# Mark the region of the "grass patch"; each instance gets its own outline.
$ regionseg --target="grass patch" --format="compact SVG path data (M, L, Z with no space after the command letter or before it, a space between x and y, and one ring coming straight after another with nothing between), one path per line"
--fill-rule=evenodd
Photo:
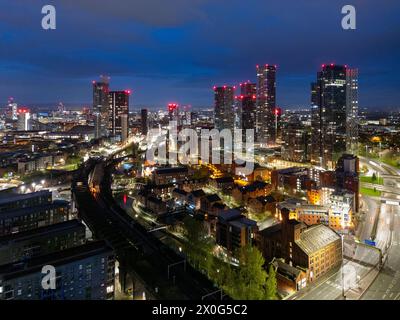
M364 195L369 196L377 197L381 196L381 191L376 190L368 188L361 187L360 189L360 193Z
M381 177L375 177L375 179L371 176L360 176L360 181L362 182L376 184L383 185L383 178Z

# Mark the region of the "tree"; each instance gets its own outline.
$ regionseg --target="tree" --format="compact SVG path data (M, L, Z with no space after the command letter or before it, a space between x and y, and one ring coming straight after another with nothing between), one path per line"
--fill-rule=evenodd
M277 285L276 272L274 267L271 263L269 267L268 277L266 281L265 289L266 299L271 300L276 300L277 298Z
M208 273L211 266L211 262L212 256L211 252L213 247L212 243L207 235L206 229L202 221L199 221L194 218L188 216L183 219L184 227L184 235L187 240L184 245L184 250L187 255L192 261L195 267L206 270Z
M372 176L372 181L376 181L377 178L375 172L374 172Z
M228 292L234 299L243 300L260 300L265 298L265 287L267 274L263 267L265 261L261 253L257 248L250 245L248 245L241 248L238 253L239 263L239 268L234 272L233 281L231 284L231 289L228 288Z

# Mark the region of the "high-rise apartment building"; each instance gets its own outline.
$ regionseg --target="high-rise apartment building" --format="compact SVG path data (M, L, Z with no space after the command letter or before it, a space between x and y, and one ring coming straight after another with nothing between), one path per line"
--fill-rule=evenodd
M235 91L236 87L230 86L225 86L219 87L214 87L214 100L215 104L214 115L214 125L216 129L221 130L225 129L229 129L233 132L235 125L234 126L235 120L234 107L235 99L234 101Z
M122 138L128 136L128 128L127 124L129 120L129 102L130 90L126 90L122 91L110 91L108 95L109 102L108 125L108 131L111 136ZM125 119L124 132L122 131L123 123L123 119Z
M257 122L257 140L262 144L274 144L276 141L276 121L275 117L276 103L276 65L256 65L257 75L257 110L256 114Z
M358 88L357 81L357 70L349 70L347 66L331 64L323 65L317 76L317 81L311 85L311 96L312 150L311 160L313 164L331 169L335 167L335 163L342 154L346 152L346 145L356 144L357 138L357 112L358 107L357 92Z
M102 76L100 82L93 81L93 112L95 123L95 137L100 138L108 135L108 129L107 131L109 120L109 77Z
M148 129L148 110L146 109L141 109L141 131L142 135L147 135Z
M347 152L354 154L358 154L358 69L346 69L347 81L347 101L346 106L347 122L346 135L347 139L346 142L346 146Z
M240 114L240 127L243 131L243 135L245 135L245 130L250 129L254 129L255 131L256 125L256 99L257 89L255 83L246 82L240 84L241 93L239 97L237 97L239 101L240 106L239 110Z

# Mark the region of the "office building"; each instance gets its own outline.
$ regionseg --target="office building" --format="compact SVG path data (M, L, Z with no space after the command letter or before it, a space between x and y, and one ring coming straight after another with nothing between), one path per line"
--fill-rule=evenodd
M256 65L257 77L257 111L256 115L257 119L257 139L262 145L271 144L275 144L276 140L276 119L275 115L276 109L276 66L266 64L268 65Z

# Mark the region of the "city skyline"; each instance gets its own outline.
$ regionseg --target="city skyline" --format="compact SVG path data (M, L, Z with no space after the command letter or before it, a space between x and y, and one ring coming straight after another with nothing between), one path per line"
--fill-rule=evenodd
M190 5L175 0L168 9L152 0L146 4L130 4L121 0L115 8L106 3L93 9L88 0L74 5L54 1L57 12L57 30L46 31L40 28L40 11L35 4L24 4L23 11L20 5L2 0L8 9L1 19L1 24L4 31L1 42L2 52L0 99L2 108L11 96L21 105L50 104L62 101L67 105L90 105L91 97L90 82L101 74L109 75L115 87L133 90L131 106L161 107L172 101L199 107L211 107L213 102L212 85L236 85L247 80L256 81L256 64L278 64L276 105L283 108L310 107L308 86L322 63L348 64L360 69L360 107L379 108L395 108L399 97L397 73L400 67L397 57L400 47L393 39L398 38L398 21L395 12L399 5L392 3L384 7L376 6L373 1L356 1L358 29L347 31L342 29L340 23L342 2L320 6L315 2L299 1L293 5L295 10L285 10L286 2L276 3L253 1L249 4L234 3L228 8L217 2L199 1ZM372 15L385 16L385 25L371 24ZM323 23L324 32L314 32L314 28ZM27 47L30 52L29 56L24 53ZM146 15L150 10L154 10L153 15ZM110 23L103 23L105 16ZM105 30L100 37L98 30ZM161 52L163 59L158 59ZM21 27L22 20L26 26ZM122 23L111 23L117 20Z

